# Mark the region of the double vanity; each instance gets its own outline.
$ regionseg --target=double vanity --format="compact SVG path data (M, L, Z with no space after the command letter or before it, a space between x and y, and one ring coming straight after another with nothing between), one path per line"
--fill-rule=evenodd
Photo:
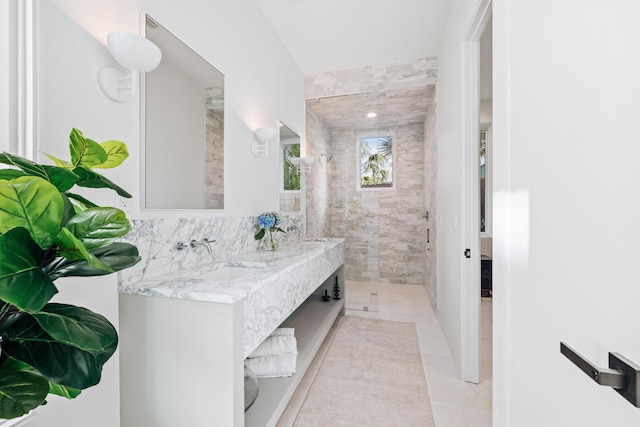
M311 239L283 243L277 251L249 251L221 260L165 274L160 277L145 277L140 282L120 283L120 298L121 426L126 427L149 425L161 427L181 425L198 426L271 426L275 425L337 316L344 312L344 244L342 239ZM294 327L298 346L297 371L292 377L260 379L258 398L248 411L244 412L244 359L279 326Z

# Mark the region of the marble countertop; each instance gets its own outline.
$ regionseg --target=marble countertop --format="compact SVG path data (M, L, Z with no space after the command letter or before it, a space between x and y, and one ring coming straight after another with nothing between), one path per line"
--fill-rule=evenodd
M138 283L119 283L119 293L232 304L258 293L265 287L272 283L285 280L289 282L294 281L300 283L322 276L325 263L333 267L344 263L344 240L339 238L323 238L284 243L275 251L262 250L238 254L231 259L221 260L211 259L210 263L204 263L196 268L186 269L158 277L151 276ZM242 277L223 279L215 278L206 278L207 274L224 267L242 267Z

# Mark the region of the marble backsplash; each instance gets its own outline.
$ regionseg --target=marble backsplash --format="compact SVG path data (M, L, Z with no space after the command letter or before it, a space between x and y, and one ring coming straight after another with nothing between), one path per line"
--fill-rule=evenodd
M203 263L222 262L240 253L263 249L263 241L256 241L253 236L259 231L257 217L213 217L209 218L164 218L131 220L132 229L123 240L137 246L142 260L136 265L119 273L120 284L134 284L149 278L153 278L202 265ZM280 226L286 233L274 232L274 241L296 241L304 238L303 215L283 215ZM189 247L189 242L193 239L200 241L205 238L216 242L210 243L211 255L204 246ZM180 241L188 246L181 250L175 248Z

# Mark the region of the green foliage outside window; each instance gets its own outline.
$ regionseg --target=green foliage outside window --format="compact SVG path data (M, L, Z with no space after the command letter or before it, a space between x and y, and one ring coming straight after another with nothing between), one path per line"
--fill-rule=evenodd
M293 191L300 190L300 172L297 166L292 163L291 158L300 158L300 144L285 144L283 147L283 189L286 191Z
M391 187L393 184L393 138L390 136L382 137L366 137L360 139L361 187Z

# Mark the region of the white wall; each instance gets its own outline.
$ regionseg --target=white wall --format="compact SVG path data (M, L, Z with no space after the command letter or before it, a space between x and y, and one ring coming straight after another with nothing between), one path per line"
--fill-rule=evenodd
M451 4L450 10L438 56L437 123L438 183L437 205L438 267L438 282L437 298L438 316L455 361L459 367L462 356L461 314L463 250L469 246L464 246L462 231L464 216L462 210L463 181L463 110L461 89L462 76L461 51L464 34L469 24L473 12L479 0L453 0Z
M304 129L303 76L253 0L217 2L157 0L37 0L38 16L37 149L66 159L68 155L68 133L75 126L94 140L120 139L128 144L131 156L121 167L104 173L111 179L132 193L139 204L140 128L138 99L122 104L112 102L102 94L97 84L97 74L102 67L116 65L105 47L106 33L117 30L139 32L141 9L146 11L225 74L226 89L225 110L225 211L157 211L143 212L134 204L130 217L238 215L254 215L278 208L278 169L277 142L271 146L271 156L254 159L249 150L255 127L276 126L281 119L294 129ZM119 415L118 392L118 361L116 356L107 365L103 382L74 401L60 403L54 398L41 412L33 426L114 427ZM78 280L57 281L61 291L58 301L72 301L104 314L117 326L116 276ZM5 26L0 26L0 87L5 88L8 80L4 74L7 64L3 41ZM92 199L101 204L114 203L113 193L106 190L91 191ZM0 7L0 19L6 18L4 1ZM0 112L6 110L4 97L0 102ZM0 124L7 123L3 114Z
M102 95L95 82L97 72L104 66L115 65L104 46L106 34L114 30L139 31L139 12L145 10L225 75L225 210L221 212L191 212L192 215L256 215L263 211L278 208L278 159L276 142L270 147L273 154L265 158L255 158L249 153L255 127L276 126L279 119L296 129L304 129L303 79L300 71L269 25L257 6L251 0L209 3L197 2L178 4L169 0L132 0L100 1L90 8L81 0L56 0L48 7L51 11L43 15L42 51L51 69L42 77L43 105L56 105L56 110L40 110L41 127L47 129L50 140L55 135L66 135L71 125L82 128L82 123L88 123L83 130L98 140L117 138L128 143L131 156L124 166L113 172L128 182L127 188L136 198L134 205L139 205L139 132L137 99L122 105L114 103ZM65 103L59 100L75 100L81 105L91 101L93 108L80 108L69 117ZM181 212L139 212L133 211L133 217L179 216ZM64 33L75 35L69 44L64 41ZM66 25L68 29L58 30L59 25ZM51 37L59 32L61 36Z
M559 341L565 341L600 367L608 367L608 352L619 352L636 363L640 362L638 262L637 243L640 237L640 199L638 195L640 146L640 103L640 57L638 53L640 3L626 0L595 0L587 2L546 0L531 2L494 0L494 147L495 171L494 260L494 403L498 403L494 421L495 427L580 426L640 426L640 411L609 388L599 386L559 353Z

